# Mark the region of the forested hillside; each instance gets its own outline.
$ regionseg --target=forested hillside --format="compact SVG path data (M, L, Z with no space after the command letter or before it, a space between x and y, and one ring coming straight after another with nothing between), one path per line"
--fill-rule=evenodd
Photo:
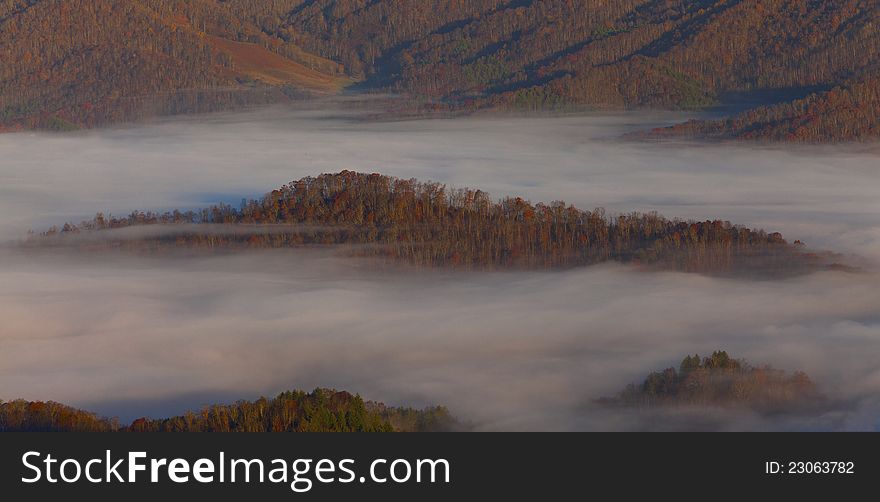
M500 108L547 109L582 107L696 109L756 93L775 98L765 106L727 121L687 125L682 134L802 141L839 141L877 138L877 76L880 46L880 3L875 0L467 0L274 0L266 3L243 0L5 0L0 3L0 56L0 120L6 125L57 127L94 124L131 118L143 112L130 102L135 98L167 96L154 106L163 113L221 108L240 102L271 102L302 88L329 92L340 87L342 73L359 82L358 90L412 94L427 102L426 108L465 111Z
M73 246L88 250L122 249L140 252L160 252L178 249L221 251L245 249L336 246L353 255L383 257L425 267L448 266L460 268L567 268L612 260L704 273L745 273L771 276L802 273L830 266L829 256L808 253L800 242L789 244L780 234L754 230L722 221L683 221L667 219L655 213L609 216L601 209L587 212L561 202L533 204L520 198L508 197L495 202L483 190L449 189L444 185L348 171L295 180L257 200L242 201L240 208L220 205L197 211L156 213L136 211L122 218L99 214L90 221L53 228L24 242L25 246Z
M245 104L273 102L312 93L336 92L344 82L339 64L306 53L296 46L263 33L258 27L231 15L211 0L0 0L0 126L8 129L23 128L69 129L95 126L153 115L221 110Z
M789 373L766 366L756 367L743 360L730 357L726 351L714 351L710 357L701 358L697 355L685 357L677 369L673 367L650 373L641 384L630 384L616 398L605 398L600 401L606 404L647 407L670 405L701 405L746 407L761 411L774 412L818 403L823 399L814 382L803 372Z
M239 401L233 404L217 404L180 416L161 419L140 418L127 425L120 425L117 420L100 417L93 413L52 402L32 402L21 400L0 403L0 432L20 431L43 432L237 432L394 432L443 431L460 429L461 425L442 407L431 407L421 410L406 408L388 407L380 403L366 402L359 396L327 389L317 389L309 394L301 391L284 392L271 399L262 397L255 401Z
M304 3L280 23L297 30L296 42L317 53L342 61L351 70L364 72L373 86L424 95L453 108L513 107L531 109L559 108L572 105L627 107L698 108L757 91L773 90L776 102L733 119L690 129L694 133L728 137L804 141L835 141L872 139L878 137L878 99L876 72L880 63L880 2L849 0L831 2L740 0L505 1L363 2L316 1Z
M811 142L855 140L861 141L872 140L880 137L880 72L875 71L827 91L812 94L804 98L788 102L758 107L730 118L716 121L693 120L675 126L653 130L639 136L656 138L671 137L687 137L721 139L735 138L797 142Z

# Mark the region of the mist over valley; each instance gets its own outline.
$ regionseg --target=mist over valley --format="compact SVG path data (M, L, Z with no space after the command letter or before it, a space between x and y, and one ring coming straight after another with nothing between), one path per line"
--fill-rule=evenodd
M394 405L423 407L440 403L476 430L624 430L667 429L756 430L874 430L877 426L880 342L880 298L876 265L880 252L880 187L876 147L795 146L620 140L625 133L679 122L690 116L671 112L524 117L504 114L440 120L373 121L339 110L269 108L60 135L19 133L0 135L0 285L0 399L55 400L127 421L143 416L173 416L205 404L274 394L291 388L337 387ZM198 210L221 202L234 207L293 180L346 169L484 190L493 201L510 195L536 203L561 200L587 211L602 207L609 216L656 211L669 219L726 221L804 242L809 250L838 253L853 270L824 269L787 278L715 276L610 263L559 270L462 270L383 263L350 256L338 249L258 249L226 254L79 253L65 248L26 253L19 246L29 231L93 218L96 212L122 217L134 210ZM721 349L755 363L808 374L828 399L821 407L776 415L714 406L642 410L603 407L595 401L643 379L648 371L677 365L685 353L706 356Z

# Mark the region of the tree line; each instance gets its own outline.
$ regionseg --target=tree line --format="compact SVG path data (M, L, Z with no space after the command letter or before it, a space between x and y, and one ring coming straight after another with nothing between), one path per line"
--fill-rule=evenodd
M254 401L239 401L232 404L216 404L179 416L158 419L140 418L127 425L120 425L117 419L101 417L93 413L53 402L15 400L7 402L0 401L0 432L273 432L420 432L458 430L464 427L452 417L446 408L438 406L418 410L413 408L389 407L381 403L365 402L360 396L341 391L319 388L309 393L298 391L284 392L273 398L262 397Z
M221 204L195 211L145 212L135 211L124 217L98 215L90 221L53 228L24 242L27 246L75 245L84 247L158 251L179 248L217 250L319 246L339 247L354 255L386 258L426 267L450 266L464 269L485 268L565 268L614 261L709 273L749 273L773 275L804 272L827 266L828 256L807 252L801 242L789 243L778 233L769 233L718 220L694 221L669 220L654 212L608 215L602 208L587 212L560 201L534 204L515 196L493 201L484 190L450 189L443 184L347 171L296 180L255 200L243 200L239 207ZM131 228L127 233L101 231Z

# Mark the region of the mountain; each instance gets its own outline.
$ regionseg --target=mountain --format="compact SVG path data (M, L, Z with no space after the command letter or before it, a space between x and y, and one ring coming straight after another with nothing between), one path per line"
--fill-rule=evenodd
M666 128L661 128L636 135L649 138L686 137L720 139L730 139L734 138L792 142L855 141L876 140L880 135L880 71L873 71L825 92L813 93L804 98L782 103L757 107L730 118L712 121L694 120Z
M565 109L571 107L699 109L740 100L762 105L722 121L694 123L662 133L713 137L800 141L844 141L877 138L880 3L875 0L612 0L430 0L397 2L390 0L275 0L268 2L201 0L43 1L6 0L0 8L0 29L8 34L0 44L3 61L0 89L3 98L0 119L7 126L64 126L52 117L84 126L136 116L126 99L173 93L156 109L163 113L212 109L244 102L267 102L303 92L330 92L355 81L354 90L413 94L426 102L425 107L467 112L484 109Z

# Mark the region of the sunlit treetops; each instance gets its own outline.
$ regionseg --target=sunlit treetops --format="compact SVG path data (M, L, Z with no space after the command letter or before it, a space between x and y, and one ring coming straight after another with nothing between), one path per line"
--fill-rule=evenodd
M310 393L299 391L284 392L271 399L262 397L254 401L241 401L231 404L216 404L179 416L160 419L140 418L127 425L120 425L118 420L100 417L93 413L54 402L34 402L18 400L0 403L0 431L107 432L354 432L433 431L460 430L463 426L452 417L446 408L439 406L420 409L389 407L381 403L366 402L358 395L327 389L317 389Z
M219 251L262 248L337 247L351 254L392 259L419 266L470 268L562 268L614 261L701 272L749 272L770 275L801 272L826 266L828 257L807 252L801 243L790 244L780 235L716 220L698 221L669 220L655 213L606 214L602 208L587 212L561 202L535 204L514 196L494 201L482 190L452 189L437 183L345 171L296 180L255 200L243 200L239 207L222 204L196 211L155 213L136 211L124 217L99 215L78 225L68 224L29 239L24 245L74 245L92 248L114 248L153 251L187 248Z

